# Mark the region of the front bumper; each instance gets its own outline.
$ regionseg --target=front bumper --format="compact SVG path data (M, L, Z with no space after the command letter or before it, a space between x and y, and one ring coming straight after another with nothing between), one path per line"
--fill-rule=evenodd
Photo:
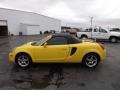
M118 36L118 40L120 40L120 36Z
M14 56L12 52L10 52L9 55L9 60L10 62L14 62Z

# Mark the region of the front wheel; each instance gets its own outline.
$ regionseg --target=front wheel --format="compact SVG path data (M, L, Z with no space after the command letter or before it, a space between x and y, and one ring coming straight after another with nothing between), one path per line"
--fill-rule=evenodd
M16 60L15 60L17 65L23 68L25 68L29 66L30 66L31 62L31 59L29 55L25 54L19 54L16 56Z
M88 54L84 57L83 62L84 65L89 68L95 68L98 64L100 60L99 56L98 55L94 53L89 53L91 54Z

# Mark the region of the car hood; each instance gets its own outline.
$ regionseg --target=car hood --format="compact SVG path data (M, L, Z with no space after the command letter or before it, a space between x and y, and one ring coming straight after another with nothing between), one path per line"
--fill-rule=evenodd
M31 45L37 42L38 41L31 41L33 42L29 42L24 45Z
M28 42L28 43L15 47L11 49L11 52L13 52L22 48L25 48L31 46L31 44L34 42Z
M31 41L33 42L28 42L18 47L29 46L30 46L34 43L38 41Z

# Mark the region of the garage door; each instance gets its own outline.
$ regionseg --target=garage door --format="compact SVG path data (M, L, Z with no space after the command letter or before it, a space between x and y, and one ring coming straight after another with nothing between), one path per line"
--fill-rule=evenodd
M0 20L0 36L8 36L8 30L7 21L3 20Z
M40 34L40 26L35 25L37 26L33 25L34 26L30 25L32 26L27 26L27 35L35 35Z

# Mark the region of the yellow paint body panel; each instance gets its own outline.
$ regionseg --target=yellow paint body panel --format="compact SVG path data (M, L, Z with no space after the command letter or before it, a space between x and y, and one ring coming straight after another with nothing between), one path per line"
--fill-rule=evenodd
M92 52L98 54L100 56L100 60L102 61L105 60L106 56L106 50L101 48L99 44L94 42L90 42L92 41L88 42L82 42L77 44L73 44L59 45L48 45L45 47L41 45L43 44L35 46L31 45L31 43L26 44L16 48L11 52L9 54L9 60L13 62L15 62L15 58L17 54L23 52L27 54L31 57L32 61L32 62L39 63L55 63L53 62L58 63L81 63L83 59L83 57L87 54ZM72 55L70 55L72 46L77 48L77 51ZM46 40L47 41L50 37Z

